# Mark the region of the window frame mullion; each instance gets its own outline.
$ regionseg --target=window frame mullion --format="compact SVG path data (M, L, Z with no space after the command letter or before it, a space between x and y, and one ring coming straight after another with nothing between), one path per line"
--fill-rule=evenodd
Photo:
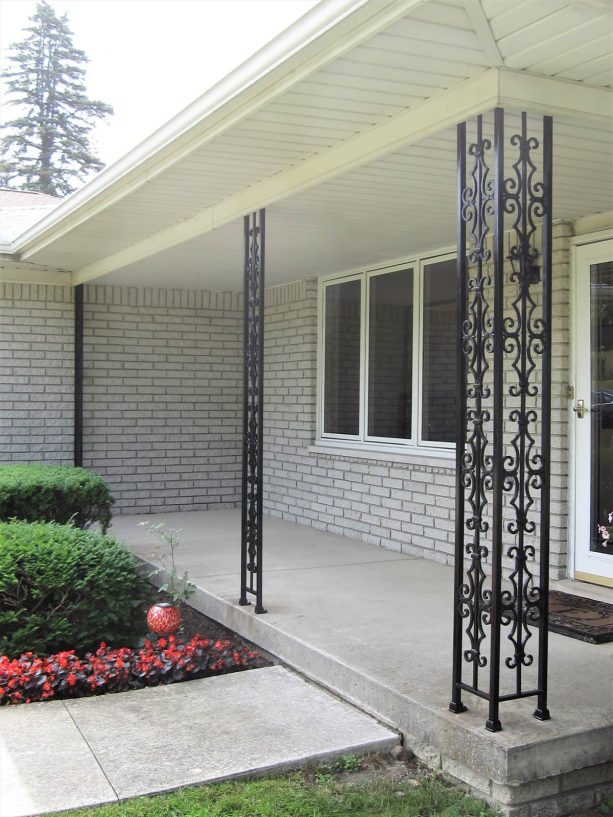
M363 445L372 449L379 445L407 451L447 451L456 449L454 444L423 439L422 431L424 402L423 388L424 316L425 266L455 257L455 248L445 250L412 257L376 268L370 267L322 277L318 281L319 299L317 387L317 438L322 442L345 443ZM411 394L411 437L407 439L368 436L369 335L370 311L370 281L375 276L408 269L413 269L413 304ZM325 384L326 334L325 330L326 292L328 286L348 282L353 280L360 280L360 317L359 418L357 435L335 434L324 430L325 408Z
M369 331L368 331L370 316L370 299L369 295L370 281L369 273L363 273L363 281L361 290L362 300L361 323L361 347L360 384L360 441L363 442L367 440L368 417L368 389L369 367Z
M325 368L326 352L325 348L326 338L325 328L326 324L326 291L328 287L356 280L360 282L360 320L363 325L363 315L364 283L363 274L355 273L325 280L321 282L320 295L320 305L321 318L319 328L321 335L321 357L319 363L319 377L320 383L317 403L319 411L319 437L323 440L343 440L361 443L365 440L361 433L357 435L341 434L325 431L325 391L326 373ZM362 386L362 369L364 364L362 338L363 328L361 324L360 331L360 390ZM362 428L362 407L361 403L362 395L359 390L358 399L358 410L359 414L358 433Z
M447 261L455 260L457 256L457 250L420 258L421 300L421 313L419 361L419 386L420 408L419 425L417 431L416 443L417 447L435 447L441 450L450 450L454 451L456 446L455 442L449 442L429 440L423 436L423 407L424 403L423 382L423 368L424 334L423 330L425 326L424 314L425 306L425 300L424 296L425 286L424 278L425 274L425 267Z
M413 300L412 343L413 350L412 357L411 387L412 391L412 402L414 398L415 334L415 318L417 289L416 283L418 259L411 259L402 264L398 264L380 269L369 270L365 272L366 282L366 291L370 294L370 282L373 277L379 277L393 272L411 270L413 274ZM368 388L369 370L367 359L365 373L365 390L364 397L366 413L366 422L362 439L364 443L395 445L416 448L415 427L415 413L412 403L411 414L411 438L380 437L373 435L368 435L368 418L367 414L368 400ZM366 327L367 338L366 349L366 354L369 354L369 327ZM370 297L368 297L368 318L369 320Z
M416 263L414 277L414 296L412 373L412 431L411 440L416 447L420 445L420 433L422 418L422 348L423 304L423 262L420 258Z

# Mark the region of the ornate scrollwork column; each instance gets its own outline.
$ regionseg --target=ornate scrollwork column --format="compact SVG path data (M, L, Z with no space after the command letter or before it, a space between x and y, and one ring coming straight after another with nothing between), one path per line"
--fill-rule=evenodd
M462 691L468 691L489 701L486 729L500 730L499 705L501 701L538 696L535 718L547 719L547 652L551 385L551 260L552 120L544 116L542 140L527 135L527 115L522 113L519 131L505 144L503 109L494 111L494 141L483 135L483 117L477 117L475 141L466 146L466 122L458 126L458 300L460 307L458 342L460 405L458 420L453 675L451 711L463 712ZM508 145L518 153L509 176L505 176L505 149ZM524 670L533 664L538 654L536 684L525 684ZM511 221L509 248L505 255L505 216ZM539 179L534 154L541 150L543 170ZM468 181L466 169L467 156L472 162ZM470 677L465 679L463 670L468 664ZM538 554L538 576L534 565ZM503 577L503 560L508 572Z
M244 280L243 305L244 327L243 386L243 443L242 478L241 586L240 605L249 605L248 595L255 596L255 613L265 613L262 598L263 443L264 313L265 210L244 217Z

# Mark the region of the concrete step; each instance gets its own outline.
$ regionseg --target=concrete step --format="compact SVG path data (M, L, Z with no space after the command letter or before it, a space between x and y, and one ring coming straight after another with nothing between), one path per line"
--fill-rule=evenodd
M483 728L487 711L485 702L471 696L467 703L471 710L458 716L431 706L391 687L362 669L294 635L279 622L266 615L254 615L252 607L240 607L199 586L190 603L201 612L250 640L305 676L402 733L405 742L423 762L454 777L510 817L538 817L542 814L573 815L578 808L591 807L605 793L613 791L613 764L612 759L613 729L609 723L586 724L582 731L570 734L552 721L548 722L549 731L535 732L530 721L523 734L512 728L493 734Z

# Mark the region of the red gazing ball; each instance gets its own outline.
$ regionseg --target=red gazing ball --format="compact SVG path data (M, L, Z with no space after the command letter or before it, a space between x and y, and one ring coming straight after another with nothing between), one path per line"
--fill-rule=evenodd
M147 624L150 632L160 635L166 635L175 632L179 627L181 623L181 615L179 609L175 606L166 602L161 602L151 606L147 615Z

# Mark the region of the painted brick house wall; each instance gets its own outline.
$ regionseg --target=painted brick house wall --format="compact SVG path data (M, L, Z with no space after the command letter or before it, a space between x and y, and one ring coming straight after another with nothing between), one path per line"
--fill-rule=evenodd
M116 513L201 509L232 505L240 502L242 319L241 299L238 294L90 286L85 291L84 464L102 473L117 497ZM265 511L296 522L449 563L454 550L454 459L315 447L317 368L317 281L307 280L272 288L266 294ZM1 291L0 370L2 374L1 407L4 432L0 440L0 461L72 462L73 360L73 293L65 288L5 284ZM551 533L553 575L565 572L568 510L568 423L570 259L571 223L556 223L554 231L553 463Z
M73 362L74 358L73 291L66 287L0 283L0 458L0 462L47 462L57 464L71 464L73 460Z
M394 454L336 450L331 447L312 445L316 431L317 327L317 281L292 285L291 296L280 287L266 309L266 400L265 469L267 476L266 509L270 513L293 521L415 555L450 563L454 554L455 460L410 454ZM568 507L568 393L570 357L570 240L574 231L570 222L559 222L554 225L553 256L553 303L554 337L552 356L552 434L551 555L552 577L566 575Z
M454 462L422 459L418 462L391 461L385 455L347 456L334 450L314 447L316 428L317 342L317 281L311 280L292 286L293 301L282 296L282 287L277 288L276 300L270 299L266 313L266 395L265 472L267 476L266 512L300 523L416 555L426 554L432 558L447 561L453 552Z
M108 482L116 499L115 513L208 509L236 503L240 498L242 316L239 294L189 291L86 286L84 296L84 465L98 471ZM70 288L5 284L0 303L0 350L2 433L0 437L0 462L40 462L73 464L73 363L74 359L73 294Z
M108 481L117 500L116 513L213 509L240 501L240 462L242 423L242 340L242 313L238 294L195 291L86 286L84 317L84 465L97 471Z

